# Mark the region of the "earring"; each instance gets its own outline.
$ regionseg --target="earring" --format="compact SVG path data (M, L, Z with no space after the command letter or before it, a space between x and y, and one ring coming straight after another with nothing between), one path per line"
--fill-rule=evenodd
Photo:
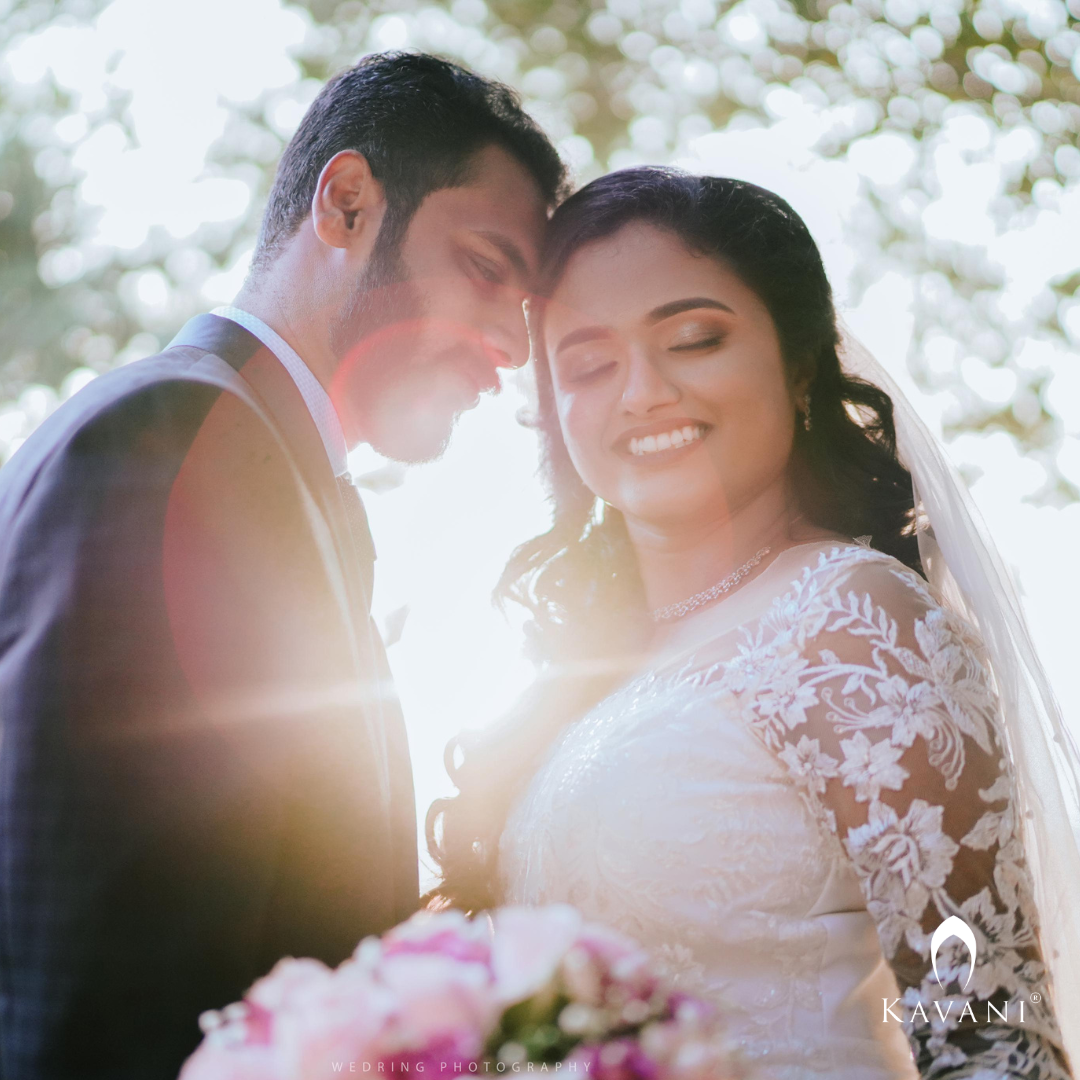
M811 400L808 392L805 397L802 411L803 413L803 424L804 428L808 433L811 429L812 425L810 411Z

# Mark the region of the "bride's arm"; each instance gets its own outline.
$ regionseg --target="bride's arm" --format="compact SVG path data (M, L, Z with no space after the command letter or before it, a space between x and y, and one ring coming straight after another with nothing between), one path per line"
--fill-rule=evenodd
M1037 916L1014 806L1014 778L1000 734L998 704L977 636L968 624L934 602L921 580L892 560L871 553L834 571L816 570L798 589L797 616L776 638L792 679L756 700L752 721L785 764L817 816L838 838L858 876L885 955L894 970L903 997L889 1011L903 1023L922 1077L1069 1077L1037 936ZM953 936L938 947L936 976L931 961L932 935L944 920L955 915L973 931L977 959L969 981L968 948Z

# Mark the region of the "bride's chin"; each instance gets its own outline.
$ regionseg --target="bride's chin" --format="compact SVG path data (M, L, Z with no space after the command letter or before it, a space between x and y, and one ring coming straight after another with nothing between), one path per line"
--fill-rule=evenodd
M723 505L725 501L722 493L714 491L677 494L669 491L649 497L643 493L622 500L621 510L626 518L636 520L651 531L664 532L692 528L700 523L704 517L712 517L717 506Z

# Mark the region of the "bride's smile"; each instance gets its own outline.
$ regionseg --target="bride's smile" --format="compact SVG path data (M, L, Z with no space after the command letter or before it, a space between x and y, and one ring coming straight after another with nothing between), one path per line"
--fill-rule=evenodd
M690 421L680 426L680 420L663 420L632 431L622 437L615 445L624 454L628 451L633 457L645 457L649 459L645 464L666 464L681 450L695 449L711 430L711 426Z

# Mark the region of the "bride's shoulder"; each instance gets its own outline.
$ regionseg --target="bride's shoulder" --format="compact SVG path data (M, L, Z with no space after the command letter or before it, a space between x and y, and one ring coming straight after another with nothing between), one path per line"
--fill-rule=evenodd
M853 540L827 540L791 553L799 556L787 577L787 587L775 599L772 614L818 625L823 621L836 622L830 616L848 614L847 626L854 627L869 618L879 623L886 618L907 626L933 613L966 638L976 633L963 617L947 606L923 574L892 555L874 548L866 536Z
M859 589L884 596L890 596L901 602L917 601L926 604L937 604L937 599L925 578L917 571L896 557L871 546L869 537L861 537L854 540L828 540L815 547L803 560L798 581L804 590L817 594L828 591Z
M922 574L891 554L872 548L865 537L855 541L828 543L810 554L787 595L777 600L781 609L786 606L788 617L800 624L801 637L812 637L824 631L858 639L866 649L883 640L927 647L929 637L946 639L981 654L984 646L977 629L961 614L946 604Z

